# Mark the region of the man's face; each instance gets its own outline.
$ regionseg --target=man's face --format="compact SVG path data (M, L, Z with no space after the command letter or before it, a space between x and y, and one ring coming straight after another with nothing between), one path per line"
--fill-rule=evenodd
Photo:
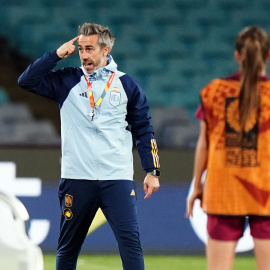
M87 36L81 34L78 40L78 47L80 59L84 69L88 74L92 73L95 70L99 68L107 65L107 56L109 52L109 48L107 47L101 49L99 45L98 44L98 40L99 36L97 34L93 35Z

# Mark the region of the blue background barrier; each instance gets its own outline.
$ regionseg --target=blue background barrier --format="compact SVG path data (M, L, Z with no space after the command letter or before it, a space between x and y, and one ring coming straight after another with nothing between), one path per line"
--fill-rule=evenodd
M138 210L139 224L143 249L145 253L169 254L186 253L200 253L204 252L204 245L195 234L188 219L185 218L185 202L189 187L189 183L185 183L169 185L162 185L159 191L154 194L147 200L143 199L144 195L142 183L137 183ZM40 197L19 197L28 210L31 219L46 219L50 221L50 228L47 236L40 246L44 252L53 252L56 250L59 228L60 210L57 193L58 185L42 185L42 192ZM87 237L83 247L82 252L102 253L114 253L118 252L117 242L116 241L110 227L106 222Z

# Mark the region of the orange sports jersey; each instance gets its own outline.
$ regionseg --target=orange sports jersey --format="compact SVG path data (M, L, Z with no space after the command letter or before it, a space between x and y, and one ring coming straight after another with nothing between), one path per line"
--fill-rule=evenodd
M270 215L270 82L266 77L261 79L259 85L261 100L259 112L254 111L251 116L246 125L242 141L241 139L239 122L238 105L238 98L240 87L239 74L225 79L216 79L206 86L201 92L201 98L204 117L207 124L208 154L207 174L204 188L203 205L204 211L209 214L240 215Z

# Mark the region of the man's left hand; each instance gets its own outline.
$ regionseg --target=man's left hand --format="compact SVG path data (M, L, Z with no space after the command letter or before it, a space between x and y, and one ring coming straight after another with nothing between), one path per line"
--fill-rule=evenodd
M153 175L148 174L145 178L144 181L144 191L146 195L145 195L144 199L148 199L151 195L154 192L158 190L160 186L159 181L159 179Z

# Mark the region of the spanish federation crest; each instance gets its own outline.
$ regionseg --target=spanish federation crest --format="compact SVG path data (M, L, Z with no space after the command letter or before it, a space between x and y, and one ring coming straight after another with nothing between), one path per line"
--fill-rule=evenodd
M73 196L68 194L66 194L65 197L65 206L67 207L71 207L73 203Z
M113 91L111 92L110 93L110 98L109 100L111 105L116 106L118 106L120 104L121 98L121 93L117 91Z

